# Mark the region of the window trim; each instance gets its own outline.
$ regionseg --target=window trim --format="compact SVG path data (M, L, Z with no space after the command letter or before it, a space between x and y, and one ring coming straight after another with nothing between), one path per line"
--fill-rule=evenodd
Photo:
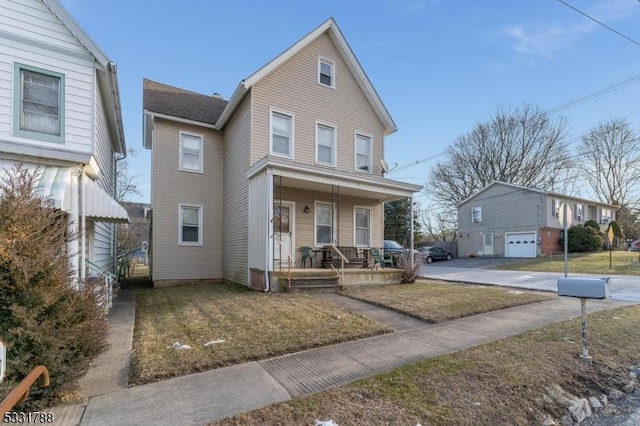
M337 167L337 127L335 124L322 121L316 119L315 132L315 164L331 167ZM318 152L319 144L319 126L328 127L333 129L333 140L332 159L332 163L326 163L319 160Z
M355 247L370 247L371 243L371 224L372 208L367 206L353 205L353 242ZM368 212L368 223L367 228L368 236L368 240L366 244L361 244L357 242L357 210L364 210Z
M372 135L357 131L355 131L354 140L354 171L365 174L373 174L373 137ZM357 152L358 146L358 136L364 137L369 139L369 149L370 151L369 156L369 160L368 164L369 170L363 170L358 167L358 150Z
M178 203L178 246L203 246L203 207L201 204L183 203ZM198 242L193 242L183 241L183 208L198 208Z
M335 89L336 71L336 66L335 62L319 55L318 55L317 78L317 83L322 86L330 88ZM331 74L330 76L331 80L331 84L329 85L321 82L321 67L323 63L329 65L331 69Z
M314 247L323 247L327 245L335 240L335 225L334 227L335 210L334 206L331 202L319 201L315 200L314 203L314 225L313 229L314 241ZM331 242L329 243L319 243L317 240L317 235L318 217L317 215L319 210L318 207L320 205L328 207L332 210L331 227Z
M203 168L204 148L204 135L180 130L179 133L179 170L182 171L194 173L198 173L202 174L204 172ZM183 156L184 152L183 147L183 137L184 135L200 139L199 140L199 162L198 169L193 169L185 168L183 164Z
M270 106L269 119L269 149L270 155L278 156L280 157L294 159L295 145L295 115L291 112L271 107ZM289 144L290 155L280 153L273 150L273 119L274 113L277 114L289 117L291 125L290 127Z
M38 140L46 142L61 143L65 143L65 91L66 83L64 74L32 66L16 62L15 61L14 66L13 117L13 136ZM22 99L23 95L22 72L27 71L57 78L60 80L58 104L60 132L58 135L29 130L21 128L22 114Z
M471 208L471 219L472 223L481 223L482 221L482 206L476 206ZM478 218L476 221L475 216L475 212L478 211Z

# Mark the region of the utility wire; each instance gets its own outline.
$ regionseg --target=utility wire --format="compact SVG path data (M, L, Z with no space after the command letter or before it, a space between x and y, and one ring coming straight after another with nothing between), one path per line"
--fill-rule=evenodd
M562 0L556 0L573 10L609 30L623 38L639 46L640 46L640 43L633 39L618 31L598 20L568 3Z

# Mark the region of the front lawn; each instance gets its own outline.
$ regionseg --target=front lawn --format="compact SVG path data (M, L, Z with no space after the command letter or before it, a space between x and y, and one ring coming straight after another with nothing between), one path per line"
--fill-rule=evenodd
M568 257L568 272L573 273L598 274L607 273L626 275L640 275L640 265L638 252L618 251L611 252L611 269L610 266L610 251L603 251L594 253L570 253ZM564 255L561 253L550 256L545 256L517 261L506 264L493 267L490 269L523 271L546 272L564 272Z
M415 283L402 285L360 286L347 287L342 291L345 295L374 304L381 305L431 323L441 322L458 318L555 298L555 294L538 292L517 290L499 287L449 283L441 283L418 279Z
M194 286L141 290L136 294L136 316L130 378L130 384L141 384L257 359L261 359L319 346L391 332L389 328L357 314L349 313L330 303L315 299L303 294L266 294L250 290L245 287L227 284L211 286ZM171 346L188 345L192 349L178 349Z

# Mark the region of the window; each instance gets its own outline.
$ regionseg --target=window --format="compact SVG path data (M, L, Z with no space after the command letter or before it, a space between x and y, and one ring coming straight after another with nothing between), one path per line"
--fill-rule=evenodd
M334 88L335 79L334 75L335 65L333 62L323 59L319 58L318 63L318 83L329 87Z
M272 111L271 114L271 153L277 155L289 157L293 157L293 116L278 112Z
M493 245L493 234L485 234L484 239L484 245L488 247L494 246Z
M317 123L316 136L316 162L322 164L335 166L335 127L323 124Z
M15 67L14 126L14 133L18 136L22 136L52 142L64 142L64 75L16 63Z
M604 224L609 223L612 219L612 210L610 209L602 208L601 211L601 223Z
M575 207L574 216L577 221L582 221L584 216L584 206L581 204L575 204Z
M179 167L180 170L194 172L203 172L203 138L202 136L180 132L180 138Z
M178 239L179 245L202 245L202 206L194 205L187 205L179 204L179 235Z
M371 137L359 134L356 134L356 170L363 172L372 173L372 148Z
M554 217L559 218L560 216L560 209L562 205L562 201L560 200L552 199L552 213Z
M473 207L472 210L472 222L475 223L480 223L482 220L482 207Z
M370 246L370 209L366 208L362 208L356 207L354 211L355 246Z
M320 203L316 203L315 210L315 245L318 246L324 245L332 243L333 231L332 223L333 221L333 208L331 204Z

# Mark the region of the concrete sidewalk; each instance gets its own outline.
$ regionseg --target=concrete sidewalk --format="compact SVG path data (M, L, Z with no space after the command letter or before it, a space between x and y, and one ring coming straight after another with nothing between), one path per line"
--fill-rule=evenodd
M467 348L556 322L580 316L580 304L572 298L560 298L549 301L493 312L434 325L398 322L400 331L389 334L300 352L256 362L252 362L180 377L146 385L115 390L112 381L90 397L81 420L81 425L133 425L146 424L169 425L198 425L304 395L326 390L397 368L410 363ZM117 303L123 305L111 313L110 322L121 324L132 320L133 298L119 298ZM100 361L109 363L115 377L125 368L124 359L116 353L127 347L111 347L115 352ZM622 306L630 303L610 300L594 301L587 304L590 312ZM129 333L130 328L122 326L121 334ZM103 367L96 364L98 372ZM123 340L130 341L130 335Z

